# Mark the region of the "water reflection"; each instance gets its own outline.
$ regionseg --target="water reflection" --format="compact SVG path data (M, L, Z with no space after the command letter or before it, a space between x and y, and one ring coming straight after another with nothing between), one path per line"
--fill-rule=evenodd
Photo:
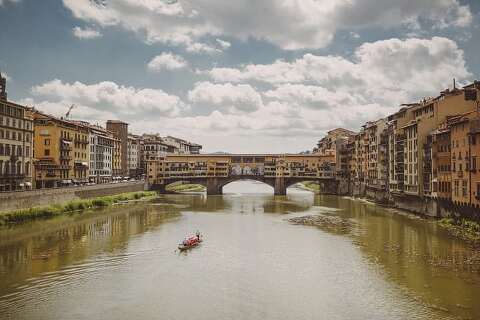
M108 319L161 318L187 319L194 315L200 319L220 318L225 319L308 319L322 317L333 319L421 319L480 318L480 307L475 302L480 293L480 259L478 251L462 241L454 239L433 223L357 200L330 196L315 196L310 193L291 189L287 197L274 197L263 185L239 183L226 186L224 196L208 197L204 195L162 196L152 202L121 206L12 227L0 229L0 318L29 319L53 319L104 318ZM351 222L348 229L306 227L288 224L287 218L318 214ZM196 249L181 255L173 251L182 236L199 228L206 236L206 242ZM189 301L187 309L183 301Z

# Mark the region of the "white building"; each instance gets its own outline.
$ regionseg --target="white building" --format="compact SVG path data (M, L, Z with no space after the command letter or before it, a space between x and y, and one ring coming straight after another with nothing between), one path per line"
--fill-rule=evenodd
M172 153L183 154L199 154L202 147L201 145L189 142L185 140L171 136L168 136L161 139L168 145L173 147L174 148L174 152Z
M158 135L149 135L145 134L142 136L143 142L143 151L145 159L147 159L150 157L160 157L164 156L168 153L174 153L174 149L173 146L169 145L164 142L163 138Z
M101 127L90 125L90 159L89 180L98 183L109 183L112 179L112 165L114 142L113 136L108 131Z
M127 165L130 178L131 177L135 177L139 174L140 158L139 158L141 153L140 150L140 137L138 136L128 134L127 149Z

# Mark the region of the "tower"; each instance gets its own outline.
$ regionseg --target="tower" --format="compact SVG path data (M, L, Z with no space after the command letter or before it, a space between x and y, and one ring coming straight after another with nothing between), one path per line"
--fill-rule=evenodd
M124 177L128 176L128 124L124 122L117 120L108 120L106 126L107 130L113 133L114 137L120 140L121 169L120 174Z
M3 77L0 72L0 100L7 100L6 85L6 77Z

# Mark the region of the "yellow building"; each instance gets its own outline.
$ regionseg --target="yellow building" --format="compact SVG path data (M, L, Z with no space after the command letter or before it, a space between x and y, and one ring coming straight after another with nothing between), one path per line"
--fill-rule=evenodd
M405 181L405 193L422 197L425 195L430 195L432 181L430 172L424 172L429 168L424 168L425 147L427 143L427 137L437 128L446 121L448 116L456 115L466 113L475 110L476 106L476 102L471 100L465 95L466 89L455 89L451 90L444 90L438 97L427 99L409 109L413 113L412 120L407 124L403 128L406 134L404 156L405 160L404 165L405 171L404 175Z
M34 114L34 142L35 174L36 188L50 188L65 185L86 183L88 178L90 152L89 145L89 128L77 122L58 118L35 111Z
M479 197L480 191L480 176L478 173L477 160L480 156L480 150L478 138L480 130L480 116L479 112L475 111L457 117L451 120L449 124L450 129L451 159L451 170L452 192L451 200L456 204L466 206L472 206L478 208L480 205Z
M109 132L109 137L113 139L113 145L112 166L112 175L115 180L119 179L124 176L122 176L122 144L120 139L114 137L113 133Z

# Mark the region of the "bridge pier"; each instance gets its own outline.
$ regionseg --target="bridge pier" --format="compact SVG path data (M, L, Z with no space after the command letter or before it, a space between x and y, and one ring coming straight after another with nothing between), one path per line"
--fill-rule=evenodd
M285 178L283 177L277 177L275 178L274 189L274 195L282 196L286 195L287 191L285 180Z
M165 185L163 184L152 184L147 186L147 189L151 191L156 191L160 193L160 194L164 194L166 191Z
M219 183L218 178L207 178L207 188L206 186L207 191L207 195L221 195L223 194L222 185Z

